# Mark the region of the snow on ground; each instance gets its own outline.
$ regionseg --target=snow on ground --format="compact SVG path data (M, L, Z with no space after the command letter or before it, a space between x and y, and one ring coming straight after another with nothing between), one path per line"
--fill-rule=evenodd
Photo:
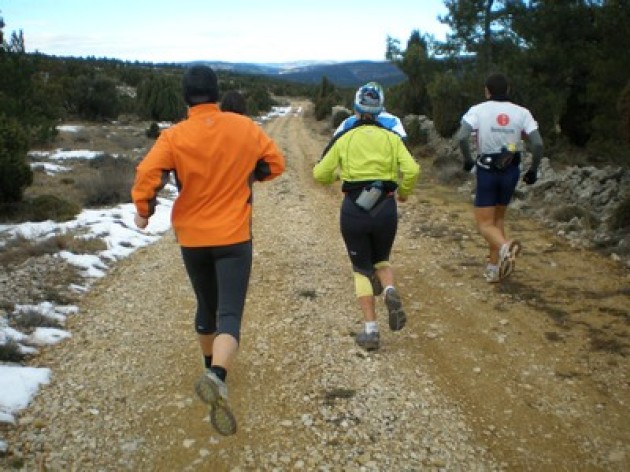
M176 188L169 183L163 193L168 196L158 198L158 204L146 230L138 230L134 223L135 208L133 204L122 204L113 208L83 211L73 220L61 223L50 221L12 225L0 225L0 235L2 239L20 237L32 240L45 239L55 235L71 232L85 238L100 238L108 248L94 255L78 255L64 250L55 255L78 267L84 278L84 285L71 287L78 292L86 292L95 280L106 275L114 262L128 256L136 250L157 241L170 227L170 215ZM26 407L37 393L41 385L49 383L53 374L48 368L35 368L9 363L0 363L0 424L15 424L15 414ZM21 352L27 354L36 354L38 346L55 344L71 337L71 333L61 328L38 328L28 335L8 326L8 320L0 316L0 347L11 341L17 343ZM79 314L78 306L58 306L49 301L35 305L15 305L12 316L25 312L35 312L51 319L63 327L67 316ZM92 159L105 154L101 151L57 149L53 151L32 151L28 154L31 159L63 160L74 159ZM288 107L274 107L267 117L261 117L262 121L275 117L300 113ZM44 162L33 162L31 167L43 167L46 172L54 173L70 170L63 166ZM57 127L60 131L77 132L83 127L76 125L63 125ZM0 453L6 450L8 444L0 438ZM168 127L167 123L161 123L159 127Z

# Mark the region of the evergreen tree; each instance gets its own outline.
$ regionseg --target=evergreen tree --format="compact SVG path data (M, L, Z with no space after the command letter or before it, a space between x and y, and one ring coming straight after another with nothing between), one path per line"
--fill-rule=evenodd
M26 158L29 146L29 141L28 136L19 122L15 119L0 115L0 214L6 215L11 208L11 204L21 201L24 189L28 186L32 184L33 176L31 169L27 162Z
M385 57L392 62L406 75L408 80L395 90L387 107L399 109L404 113L427 115L431 114L431 104L427 90L427 86L435 72L436 68L429 55L430 36L421 34L419 30L414 30L407 42L407 47L404 51L400 49L399 41L390 37L387 38L386 52Z
M164 74L152 74L141 82L138 88L136 100L138 105L138 113L142 118L154 121L178 121L182 119L186 116L186 105L182 97L181 80L180 78Z

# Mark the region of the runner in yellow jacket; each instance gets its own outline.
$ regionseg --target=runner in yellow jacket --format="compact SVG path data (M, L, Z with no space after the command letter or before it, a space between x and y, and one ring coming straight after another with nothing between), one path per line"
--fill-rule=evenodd
M413 190L420 172L420 167L413 159L400 136L382 126L376 118L383 109L384 95L381 86L372 82L361 87L356 93L354 107L358 119L352 128L336 135L324 151L323 157L313 170L314 179L324 184L332 184L337 178L337 172L343 183L341 188L345 195L341 207L340 223L342 235L353 267L356 295L363 314L365 328L356 337L357 344L368 350L379 349L380 337L376 319L375 296L384 293L384 299L389 315L389 326L393 331L403 329L407 318L399 295L394 286L394 275L389 259L398 224L396 193L400 202L404 202Z
M137 211L135 221L138 228L145 228L155 209L158 191L164 186L170 173L174 173L179 192L173 207L171 219L186 269L197 299L195 323L206 369L194 387L201 399L210 405L210 418L213 425L222 435L236 433L236 422L227 402L226 376L239 345L241 323L252 263L252 185L254 180L270 180L281 174L285 167L284 157L275 144L256 123L247 117L236 113L222 112L217 105L218 87L216 75L208 66L194 66L185 73L183 81L185 99L189 107L188 118L161 133L156 143L138 167L132 195Z

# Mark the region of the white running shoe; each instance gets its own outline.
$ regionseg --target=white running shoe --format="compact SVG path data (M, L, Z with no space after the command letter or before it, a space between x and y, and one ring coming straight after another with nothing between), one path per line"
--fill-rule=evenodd
M501 280L509 277L514 270L516 258L521 251L522 247L520 241L516 240L513 240L501 246L499 254L499 275Z
M484 271L484 274L483 274L485 278L488 283L496 283L500 281L499 268L498 266L494 265L488 265Z
M220 434L226 436L235 434L237 427L235 418L229 407L227 399L228 391L226 384L217 377L215 373L208 368L203 375L195 382L195 390L200 399L209 406L210 422Z

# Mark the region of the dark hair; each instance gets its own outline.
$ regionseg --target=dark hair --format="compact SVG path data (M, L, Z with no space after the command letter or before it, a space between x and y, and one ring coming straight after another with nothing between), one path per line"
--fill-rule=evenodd
M220 106L222 111L238 113L244 115L247 113L247 106L246 101L243 95L237 91L228 91L222 97Z
M182 82L184 98L185 102L190 106L197 105L203 103L216 103L218 98L218 82L217 77L213 70L207 66L198 65L193 66L186 70Z
M508 80L504 74L500 73L493 73L488 76L485 82L485 85L488 90L489 94L494 98L503 98L507 96L509 87Z

